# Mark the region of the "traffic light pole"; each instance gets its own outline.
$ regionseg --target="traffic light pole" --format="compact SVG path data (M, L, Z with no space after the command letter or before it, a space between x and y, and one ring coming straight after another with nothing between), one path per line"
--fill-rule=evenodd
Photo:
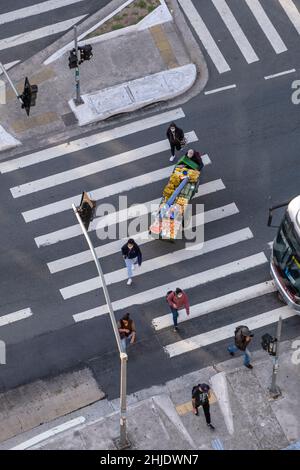
M84 103L81 97L80 90L80 80L79 61L80 57L79 56L78 44L77 33L77 26L74 26L74 38L75 48L77 60L77 65L75 69L75 81L76 93L76 97L74 100L75 105L77 106Z
M273 363L272 382L269 391L271 398L275 399L281 396L281 391L276 382L279 365L278 363L279 353L279 348L281 336L282 322L282 317L279 317L278 324L277 324L276 345L276 353L274 357L273 358Z
M0 67L2 70L2 71L6 77L13 90L16 95L16 96L23 106L23 101L20 95L14 85L12 81L6 71L5 68L1 62L0 63Z
M100 280L100 285L103 289L109 312L110 318L114 332L120 356L121 366L120 395L120 437L117 441L117 447L120 449L125 449L130 447L130 444L127 438L126 422L127 406L126 400L127 390L127 362L128 358L127 354L123 351L120 337L108 290L103 272L94 248L89 236L86 230L79 214L74 204L72 204L73 210L80 225L89 247L96 265Z

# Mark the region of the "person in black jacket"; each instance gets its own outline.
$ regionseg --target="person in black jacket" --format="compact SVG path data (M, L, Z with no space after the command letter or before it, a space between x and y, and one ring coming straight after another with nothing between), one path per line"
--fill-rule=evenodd
M209 401L210 395L210 389L209 385L204 383L205 384L199 384L192 389L192 402L193 412L197 417L198 415L198 410L199 406L202 406L204 413L206 421L208 427L213 430L216 428L211 424L210 407Z
M128 278L127 285L131 285L132 281L132 271L137 263L140 267L142 263L142 254L140 249L136 242L132 239L129 239L127 243L123 245L122 249L122 253L124 258L127 269L128 274Z
M180 150L182 146L182 142L184 141L184 134L183 130L176 126L174 122L172 122L168 128L166 134L169 141L171 150L171 154L170 161L173 161L175 158L175 147L178 151Z
M250 362L251 356L248 347L254 335L249 329L246 325L241 325L236 328L235 333L235 344L230 345L227 349L230 355L234 356L234 353L239 350L243 352L244 356L244 364L247 368L252 369L253 367Z
M198 165L200 171L202 169L204 165L202 159L202 158L199 152L192 149L189 149L186 154L185 156Z

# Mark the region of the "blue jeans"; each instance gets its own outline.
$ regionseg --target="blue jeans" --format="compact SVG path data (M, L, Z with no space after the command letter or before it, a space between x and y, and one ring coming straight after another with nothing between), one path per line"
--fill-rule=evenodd
M126 352L126 349L132 338L133 334L132 332L128 337L121 338L121 343L123 351L124 352Z
M137 257L133 259L125 258L125 263L127 268L128 278L132 278L132 268L133 264L136 264L137 262Z
M177 327L178 321L177 322L178 318L178 313L177 309L176 309L172 307L170 307L172 315L173 315L173 319L174 327Z
M250 362L251 356L249 351L246 347L245 351L240 351L243 353L244 357L244 365L246 366L251 363ZM227 350L231 353L231 352L234 353L241 350L237 347L237 346L233 344L233 345L228 346Z

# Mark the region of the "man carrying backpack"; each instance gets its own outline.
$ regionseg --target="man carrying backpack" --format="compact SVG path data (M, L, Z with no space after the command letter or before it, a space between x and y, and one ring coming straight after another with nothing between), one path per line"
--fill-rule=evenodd
M211 424L210 409L209 401L210 395L210 389L209 385L205 384L197 384L199 385L193 387L192 392L192 399L193 413L197 416L199 415L198 410L199 406L202 406L204 413L207 425L210 429L214 430L216 428Z
M253 367L250 363L250 358L251 356L248 347L254 335L249 329L247 326L241 325L236 328L235 333L235 344L230 345L227 349L231 356L235 356L233 354L239 350L243 352L244 356L244 364L247 368L252 369Z

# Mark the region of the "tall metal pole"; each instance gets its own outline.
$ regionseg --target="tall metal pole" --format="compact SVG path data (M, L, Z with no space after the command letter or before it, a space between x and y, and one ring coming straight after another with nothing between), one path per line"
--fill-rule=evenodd
M81 97L80 92L80 81L79 62L79 58L80 60L78 47L77 30L77 26L74 26L74 38L75 48L77 59L77 65L75 69L75 81L76 93L76 97L74 100L75 105L77 106L84 103Z
M282 318L280 315L277 326L276 343L276 354L273 359L273 364L272 381L270 389L269 388L270 396L273 398L277 398L281 395L281 391L276 382L279 365L278 363L279 355L279 348L281 336L282 322Z
M23 101L20 95L14 85L12 81L6 71L5 68L1 62L0 63L0 67L2 70L2 71L6 77L18 99L21 103L22 105L23 103Z
M127 354L123 351L120 337L117 324L113 310L104 275L93 245L77 210L74 204L72 205L73 210L80 225L89 247L96 265L101 282L101 286L103 289L115 337L119 351L121 364L120 394L120 438L117 443L119 449L124 449L130 447L130 444L127 438L126 422L127 408L127 399L126 401L127 393L127 362L128 358Z

